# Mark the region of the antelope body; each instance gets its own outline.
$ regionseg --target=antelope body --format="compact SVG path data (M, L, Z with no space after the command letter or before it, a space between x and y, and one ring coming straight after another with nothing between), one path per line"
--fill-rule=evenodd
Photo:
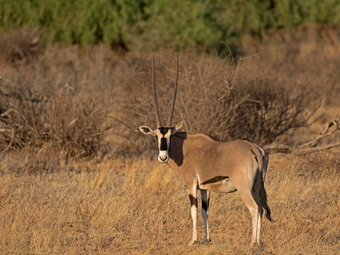
M190 244L197 242L197 190L200 190L202 203L202 215L204 220L205 230L205 237L203 243L208 243L210 239L208 224L208 212L210 196L210 191L221 193L230 193L238 190L243 201L251 213L253 225L252 244L256 243L260 246L260 229L261 219L263 215L263 209L266 209L266 216L268 220L272 221L270 214L271 212L267 202L266 192L264 186L264 182L268 164L268 154L264 149L255 143L249 140L237 140L230 142L218 142L203 134L190 134L183 132L178 132L183 124L183 120L174 127L171 127L171 120L175 103L178 80L179 58L177 58L177 74L174 98L170 115L167 122L166 127L161 125L157 104L154 69L154 58L153 56L152 74L154 94L157 129L153 130L145 125L138 128L141 133L154 135L158 140L158 147L159 151L158 160L168 164L185 183L189 196L191 207L191 214L193 222L193 236Z

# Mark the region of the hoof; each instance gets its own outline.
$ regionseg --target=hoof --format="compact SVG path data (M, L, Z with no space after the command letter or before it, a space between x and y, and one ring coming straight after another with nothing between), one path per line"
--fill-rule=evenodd
M211 241L211 239L204 239L204 242L203 240L202 245L208 245Z
M193 240L189 243L189 246L195 245L200 243L196 240Z
M253 242L251 244L251 248L256 248L254 247L262 248L262 244L261 243Z

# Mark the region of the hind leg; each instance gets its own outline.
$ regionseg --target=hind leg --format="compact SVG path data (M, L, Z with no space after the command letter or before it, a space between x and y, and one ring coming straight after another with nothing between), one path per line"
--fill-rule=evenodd
M242 199L245 204L249 210L251 214L252 220L252 228L253 226L251 245L257 244L257 245L261 246L260 243L260 234L261 218L261 214L262 208L258 201L255 200L257 200L256 196L252 195L254 194L253 190L249 189L245 189L243 190L239 190Z
M260 236L261 222L263 214L263 209L260 200L260 183L257 178L254 184L252 191L252 195L257 205L257 212L258 212L256 216L257 217L256 222L257 222L256 233L256 242L260 247Z

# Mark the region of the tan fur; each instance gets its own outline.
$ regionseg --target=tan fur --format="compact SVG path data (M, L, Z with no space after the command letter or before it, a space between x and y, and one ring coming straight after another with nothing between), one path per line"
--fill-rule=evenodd
M191 185L195 180L199 181L198 186L212 179L217 176L227 176L237 189L246 185L250 188L252 188L254 178L256 173L253 172L254 154L252 151L258 151L257 147L246 141L242 140L238 140L226 143L214 141L208 136L201 134L188 134L186 138L183 138L175 134L172 138L171 145L169 165L183 180L186 184Z
M267 217L270 221L270 210L266 202L266 195L263 184L268 162L268 156L264 149L252 141L246 140L237 140L230 142L218 142L203 134L198 134L176 133L171 137L171 145L168 164L184 182L190 195L194 198L196 198L197 189L223 193L229 193L238 190L242 199L250 211L253 219L253 232L252 243L256 243L260 246L260 224L263 211L263 206L267 211ZM193 238L191 243L196 242L197 238L196 223L194 223ZM196 222L197 212L193 211L196 206L192 203L192 211L193 221ZM206 240L209 232L206 226ZM207 219L205 219L206 224L207 226Z

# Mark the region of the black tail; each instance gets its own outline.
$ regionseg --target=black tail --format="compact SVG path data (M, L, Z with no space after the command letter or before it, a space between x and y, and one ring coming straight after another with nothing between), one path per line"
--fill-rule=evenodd
M270 222L274 222L274 221L271 217L271 211L267 203L267 195L264 187L264 183L261 177L261 185L259 194L261 206L266 210L266 217Z

